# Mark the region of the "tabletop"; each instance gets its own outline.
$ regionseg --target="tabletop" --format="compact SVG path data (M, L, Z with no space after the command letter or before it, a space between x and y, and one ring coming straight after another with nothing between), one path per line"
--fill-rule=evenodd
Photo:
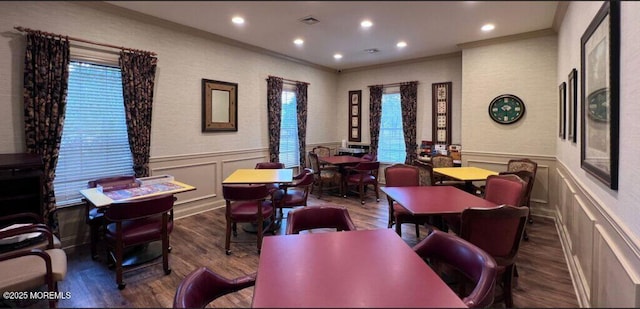
M322 163L337 165L341 165L356 164L367 160L357 157L352 156L348 156L344 155L346 156L337 156L319 157L319 161Z
M381 190L395 201L414 215L449 214L461 213L465 209L470 207L479 208L490 208L498 205L452 186L410 186L408 187L382 187Z
M94 205L96 207L104 207L110 205L115 202L132 200L165 194L175 194L194 190L197 189L193 186L176 181L170 181L163 183L158 183L125 189L102 192L97 188L92 188L80 190L81 195Z
M269 236L264 238L258 268L258 274L253 297L253 307L304 308L314 307L319 308L360 308L389 307L401 308L418 307L465 307L464 303L416 253L391 229L379 229L342 232L332 232L309 234Z
M467 181L473 181L486 180L487 177L491 175L498 175L498 172L493 171L480 168L476 167L446 167L444 168L434 168L433 171L438 174L447 176L454 179L458 180Z
M284 183L291 183L293 180L293 169L237 169L223 181L223 184L251 184Z

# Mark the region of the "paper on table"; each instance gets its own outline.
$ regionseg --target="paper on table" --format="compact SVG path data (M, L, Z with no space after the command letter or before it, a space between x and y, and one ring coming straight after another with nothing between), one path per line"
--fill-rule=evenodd
M0 239L0 245L4 245L18 243L25 240L35 238L40 236L42 234L39 232L34 232L32 233L26 233ZM9 230L25 226L33 225L28 223L26 224L14 224L6 227L2 229L0 229L0 232Z

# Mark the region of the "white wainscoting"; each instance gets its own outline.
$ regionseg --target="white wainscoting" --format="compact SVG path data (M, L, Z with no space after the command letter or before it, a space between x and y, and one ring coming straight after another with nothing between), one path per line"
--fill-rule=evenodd
M581 307L640 307L640 251L637 245L625 231L609 214L602 204L592 197L574 176L566 168L562 163L558 162L555 180L559 192L557 199L553 202L557 218L556 222L578 298Z

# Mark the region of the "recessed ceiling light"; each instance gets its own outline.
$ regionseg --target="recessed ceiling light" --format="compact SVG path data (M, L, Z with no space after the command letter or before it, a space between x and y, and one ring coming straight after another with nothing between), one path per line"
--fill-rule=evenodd
M337 53L332 56L336 59L341 59L343 56L341 54Z
M486 24L481 27L481 30L487 32L492 30L496 27L492 24Z
M237 16L236 16L232 18L232 22L235 24L241 25L239 24L244 24L245 21L244 18Z
M374 24L371 21L367 20L363 20L361 23L361 27L366 28L368 28L372 26Z
M295 45L301 46L301 44L302 46L304 42L305 41L299 38L298 38L293 41Z
M404 41L399 41L401 42L398 42L396 46L400 48L406 47L407 45L408 44Z

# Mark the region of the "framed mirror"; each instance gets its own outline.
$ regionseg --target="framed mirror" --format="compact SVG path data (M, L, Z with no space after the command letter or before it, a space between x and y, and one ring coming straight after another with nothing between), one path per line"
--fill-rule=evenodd
M237 83L232 83L213 80L202 79L202 132L227 131L238 131L237 120Z

